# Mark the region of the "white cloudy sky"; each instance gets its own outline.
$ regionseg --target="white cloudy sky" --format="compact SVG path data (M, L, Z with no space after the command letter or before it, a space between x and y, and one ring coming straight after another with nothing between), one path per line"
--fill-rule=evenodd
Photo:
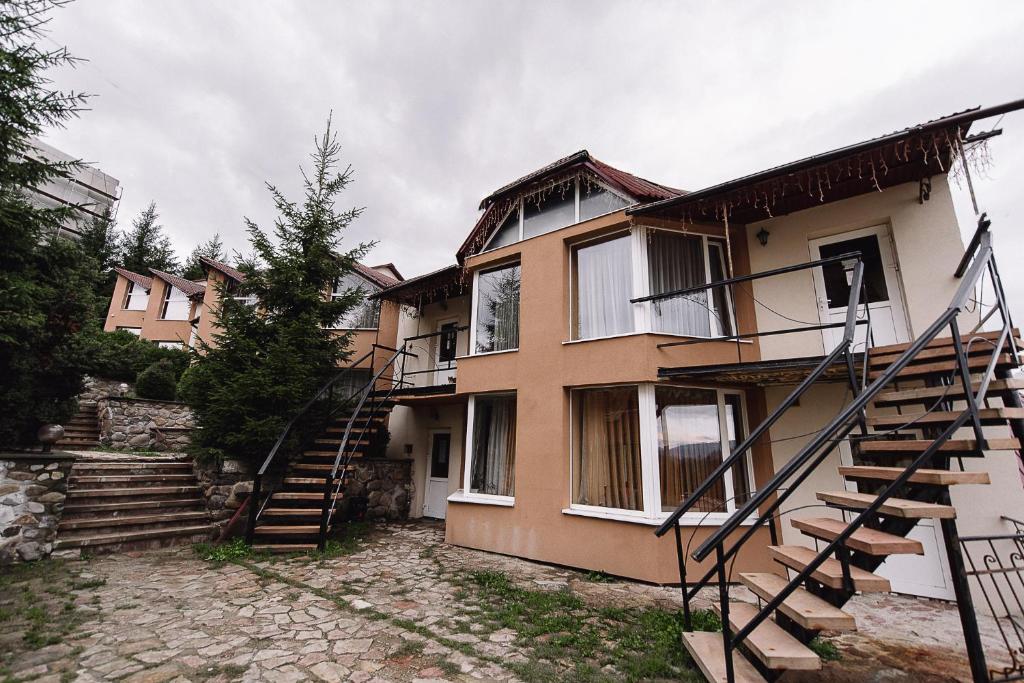
M92 93L91 112L47 138L54 146L94 163L123 183L119 220L124 226L152 199L180 253L217 231L232 248L244 249L243 215L268 225L274 214L262 182L269 180L295 194L299 170L330 110L357 180L342 202L367 208L348 238L379 243L369 262L393 261L407 277L446 265L476 219L478 200L509 180L583 147L610 164L673 186L694 189L976 105L991 105L1024 97L1024 3L862 2L519 2L239 2L82 0L55 14L50 38L89 62L54 75L58 84ZM995 167L976 184L982 207L993 217L1011 295L1024 303L1024 278L1009 257L1024 247L1023 212L1017 201L1024 176L1024 112L1003 119L1006 134L992 143ZM962 195L958 208L965 234L974 218Z

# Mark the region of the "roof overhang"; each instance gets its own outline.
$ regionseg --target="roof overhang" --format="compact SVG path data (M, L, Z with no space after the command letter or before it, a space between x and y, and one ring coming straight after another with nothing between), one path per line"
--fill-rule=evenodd
M469 294L471 285L467 273L461 266L455 264L420 276L410 278L374 294L370 298L392 301L407 305L418 306Z
M658 369L658 379L664 381L712 381L720 383L749 386L794 385L807 378L811 370L821 362L822 356L745 362L702 366L664 367ZM849 381L848 369L845 363L838 362L826 370L822 378L824 382L836 382ZM863 353L854 355L859 368L863 360Z

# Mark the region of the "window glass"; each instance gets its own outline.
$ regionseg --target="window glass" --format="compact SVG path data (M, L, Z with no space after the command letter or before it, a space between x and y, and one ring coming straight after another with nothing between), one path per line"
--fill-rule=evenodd
M166 287L166 293L161 317L166 320L187 320L190 309L190 303L188 297L180 290L168 284Z
M824 245L818 248L822 259L859 251L864 262L864 282L868 303L889 300L884 271L877 234L862 237ZM848 261L832 263L822 266L822 270L829 309L844 308L849 304L850 282L856 261L852 259Z
M148 306L149 293L141 286L133 282L129 282L123 307L125 310L144 311Z
M580 180L580 222L621 209L629 205L628 201L613 193L608 191L596 184Z
M735 327L730 306L728 300L728 290L724 287L718 287L711 290L712 302L711 320L713 336L730 336L734 334ZM723 249L720 244L708 241L708 254L712 283L726 279L726 274Z
M677 232L656 230L649 233L648 254L650 294L659 294L706 284L703 239ZM710 337L711 330L708 297L706 290L684 296L652 302L652 313L655 331L674 334Z
M723 453L716 390L675 387L655 387L661 503L663 512L671 511L684 501L722 462ZM698 512L725 512L726 508L724 483L720 478L692 509Z
M157 344L158 348L181 350L183 349L183 344L179 341L158 341Z
M495 249L499 247L514 243L519 241L519 209L514 208L498 229L487 246L488 249Z
M514 496L514 477L516 414L516 401L514 396L477 396L474 400L474 416L470 492L493 495Z
M726 393L724 397L728 448L730 454L747 436L744 429L742 400L739 394ZM733 493L736 507L740 507L748 501L751 493L750 480L747 464L749 459L745 457L731 467L733 486Z
M523 235L524 239L543 234L576 223L576 196L575 181L563 183L524 199L524 216Z
M379 304L378 300L367 298L382 289L353 273L349 273L335 281L332 293L332 300L345 295L354 290L360 290L364 297L363 301L352 308L337 321L335 329L374 329L378 327L379 321Z
M642 466L639 425L638 389L634 386L584 390L576 392L572 492L574 504L643 511Z
M448 478L450 447L451 438L449 433L435 433L432 438L430 476L432 478Z
M141 336L141 328L135 327L122 327L120 326L115 329L118 331L125 331L136 336Z
M631 239L628 234L618 238L577 248L574 252L575 319L573 339L585 339L633 332L632 287Z
M477 308L475 316L475 352L480 353L516 349L519 344L519 308L521 267L516 265L481 273L478 277Z

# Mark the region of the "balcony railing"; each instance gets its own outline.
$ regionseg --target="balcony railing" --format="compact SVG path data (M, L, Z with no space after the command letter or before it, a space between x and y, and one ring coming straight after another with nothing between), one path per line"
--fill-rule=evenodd
M402 388L411 389L434 387L441 387L455 383L457 368L456 358L461 355L468 355L469 334L461 334L469 329L468 325L462 325L440 331L407 337L403 341L407 349L416 354L421 360L412 367L406 366L402 368L402 373L398 383ZM465 349L460 349L460 336L464 341Z

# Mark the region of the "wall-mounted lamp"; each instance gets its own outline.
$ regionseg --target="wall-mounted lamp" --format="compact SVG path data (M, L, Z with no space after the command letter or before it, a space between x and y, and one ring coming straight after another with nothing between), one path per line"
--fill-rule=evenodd
M759 242L762 246L766 246L770 233L763 226L757 234L756 232L756 236Z

